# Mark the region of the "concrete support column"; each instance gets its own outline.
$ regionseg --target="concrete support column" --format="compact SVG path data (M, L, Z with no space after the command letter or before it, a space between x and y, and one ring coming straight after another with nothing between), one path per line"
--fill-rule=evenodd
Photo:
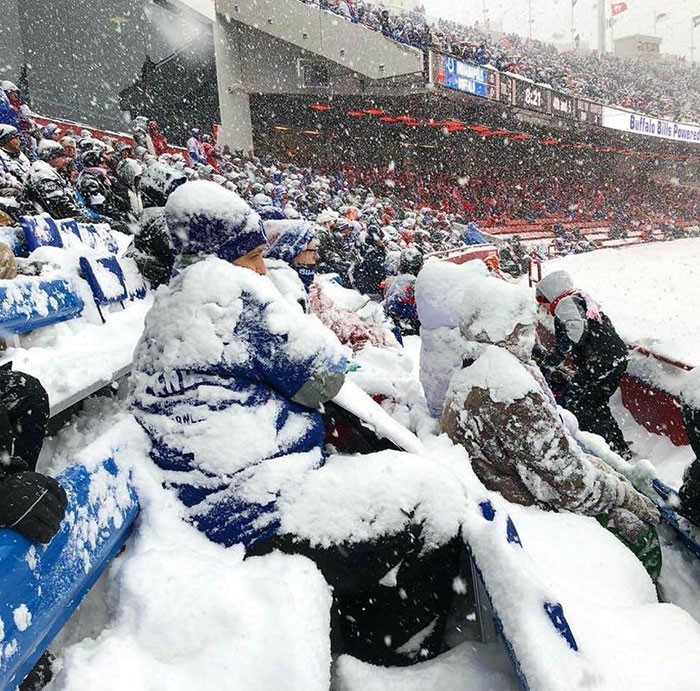
M238 32L234 22L229 22L221 16L217 16L213 28L221 124L220 145L228 144L232 150L253 151L253 137L249 93L244 89Z

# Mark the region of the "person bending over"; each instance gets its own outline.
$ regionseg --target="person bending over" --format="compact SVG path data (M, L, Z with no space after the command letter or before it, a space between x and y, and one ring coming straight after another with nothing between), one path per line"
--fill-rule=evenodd
M573 369L574 373L565 383L563 394L563 405L577 417L581 429L602 436L616 453L629 459L630 449L609 407L609 399L618 388L628 362L628 352L626 344L618 334L610 320L591 297L579 289L575 289L570 275L562 270L546 275L536 286L536 300L554 319L556 345L550 353L538 347L534 352L535 358L548 381L565 371Z

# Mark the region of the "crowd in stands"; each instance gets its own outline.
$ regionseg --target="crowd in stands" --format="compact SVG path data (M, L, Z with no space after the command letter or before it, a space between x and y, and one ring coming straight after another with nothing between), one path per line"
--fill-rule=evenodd
M334 12L353 22L360 23L394 40L425 50L432 48L483 65L489 65L499 70L515 73L539 83L544 83L563 91L659 117L696 122L700 121L700 68L681 59L650 61L636 61L611 54L580 50L561 50L552 44L537 40L529 40L515 34L497 35L486 26L469 26L442 19L433 23L427 20L423 6L405 13L386 10L381 5L360 0L301 0Z
M283 456L307 457L308 472L328 472L320 406L335 397L352 367L337 341L357 352L367 343L397 349L404 335L418 333L417 278L427 254L485 242L475 220L496 224L512 218L598 220L613 223L658 223L672 206L677 219L697 220L700 196L657 184L641 188L633 181L602 187L595 178L574 188L564 177L538 177L504 166L457 180L446 173L348 167L335 173L231 151L195 127L182 153L169 147L156 122L137 116L130 125L133 142L88 131L65 131L55 123L39 128L14 84L3 82L7 120L0 125L0 208L8 225L25 213L88 221L102 220L134 238L129 253L153 288L172 281L171 290L159 290L135 359L132 406L153 441L155 463L170 473L179 462L183 481L168 483L190 510L191 522L211 540L227 545L244 542L250 554L263 556L273 549L311 556L333 588L350 653L379 665L412 663L397 643L405 628L400 620L393 648L386 644L386 613L405 607L415 628L438 616L441 623L425 647L425 656L438 655L461 549L457 528L424 550L412 515L388 544L381 535L320 549L312 540L315 527L302 524L289 534L279 532L279 515L289 498L281 474L270 473L283 486L260 492L260 477ZM538 378L518 429L530 429L528 414L541 409L535 432L556 427L556 449L549 454L527 451L514 465L539 463L538 472L562 492L543 495L519 479L512 484L513 501L606 516L627 545L642 536L638 554L654 579L660 567L655 508L626 481L598 465L576 445L553 404L546 384ZM31 448L16 458L8 453L11 477L0 488L0 525L14 527L41 543L50 539L64 515L65 496L55 482L33 472L47 419L43 412ZM505 285L502 304L512 304L513 324L488 346L511 350L524 332L529 349L518 368L534 378L530 354L534 343L534 297L507 279L525 271L527 250L517 241L503 246L502 262L486 262L488 269L507 281L495 281L482 265L474 276L473 320L462 325L465 340L483 345L476 319L494 285ZM188 452L187 439L195 420L179 408L190 405L233 422L246 414L283 410L268 426L276 443L259 458L241 460L231 454L215 474L199 472L221 456L219 444ZM430 574L429 588L416 576L400 590L381 587L380 594L345 586L358 580L357 555L371 554L385 574L406 544L412 545L407 565ZM233 344L245 350L244 364L209 360L195 372L192 364L199 334L189 319L177 321L183 310L215 325L217 358ZM383 313L346 309L314 277L330 273L340 285L383 302ZM475 404L475 412L496 411L495 424L507 429L510 413L453 389L452 412ZM200 303L217 304L222 285L240 292L242 305L233 320L228 301L221 310L199 309ZM153 385L166 369L207 384L190 390ZM616 337L611 324L591 316L587 297L581 294L575 306L587 327ZM496 479L501 453L481 459L484 484L511 498ZM425 476L425 486L434 493L449 491L451 478L436 477L432 468ZM466 431L448 416L442 423L456 442L468 447ZM606 413L609 432L612 418L606 403L619 379L591 416L591 429ZM256 450L261 428L254 424L240 441L242 449ZM585 251L585 239L560 226L554 230L559 239L573 239ZM591 476L596 482L596 501L581 502ZM539 300L553 309L572 289ZM21 424L9 421L12 444L26 426L26 414ZM352 468L340 484L357 482L362 475ZM22 524L29 510L44 530ZM186 347L163 346L175 334ZM18 390L3 395L6 410L13 395L29 396ZM408 461L398 456L389 465L393 472ZM461 350L457 368L472 366ZM551 464L561 445L571 452ZM534 433L529 440L533 448L543 449ZM280 433L286 420L296 432ZM474 458L487 440L471 450ZM613 520L622 510L626 523ZM209 399L196 400L207 389Z

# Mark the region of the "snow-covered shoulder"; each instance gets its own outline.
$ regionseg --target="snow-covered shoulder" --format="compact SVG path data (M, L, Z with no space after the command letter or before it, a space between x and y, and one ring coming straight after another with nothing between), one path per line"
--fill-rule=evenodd
M480 356L469 366L458 371L452 378L447 396L448 400L462 401L473 387L489 390L491 399L496 403L509 403L524 398L528 393L540 391L540 387L534 378L516 357L504 349L493 346L485 346Z

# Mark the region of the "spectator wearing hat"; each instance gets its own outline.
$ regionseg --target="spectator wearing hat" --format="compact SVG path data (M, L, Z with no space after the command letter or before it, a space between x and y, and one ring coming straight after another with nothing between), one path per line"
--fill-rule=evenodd
M207 160L203 148L201 140L201 133L199 128L192 128L190 131L190 137L187 141L187 146L190 165L193 169L199 164L207 165Z
M23 193L27 177L31 164L28 158L21 150L21 140L19 130L12 125L0 124L0 196L20 197Z
M62 138L63 134L63 130L55 123L50 123L42 129L42 135L44 139L51 140L58 142Z
M69 162L69 158L65 150L58 142L50 140L42 140L39 147L39 160L34 162L30 168L25 191L25 196L34 206L37 211L49 213L54 219L71 218L83 222L89 222L93 219L83 206L79 204L73 187L66 171Z

